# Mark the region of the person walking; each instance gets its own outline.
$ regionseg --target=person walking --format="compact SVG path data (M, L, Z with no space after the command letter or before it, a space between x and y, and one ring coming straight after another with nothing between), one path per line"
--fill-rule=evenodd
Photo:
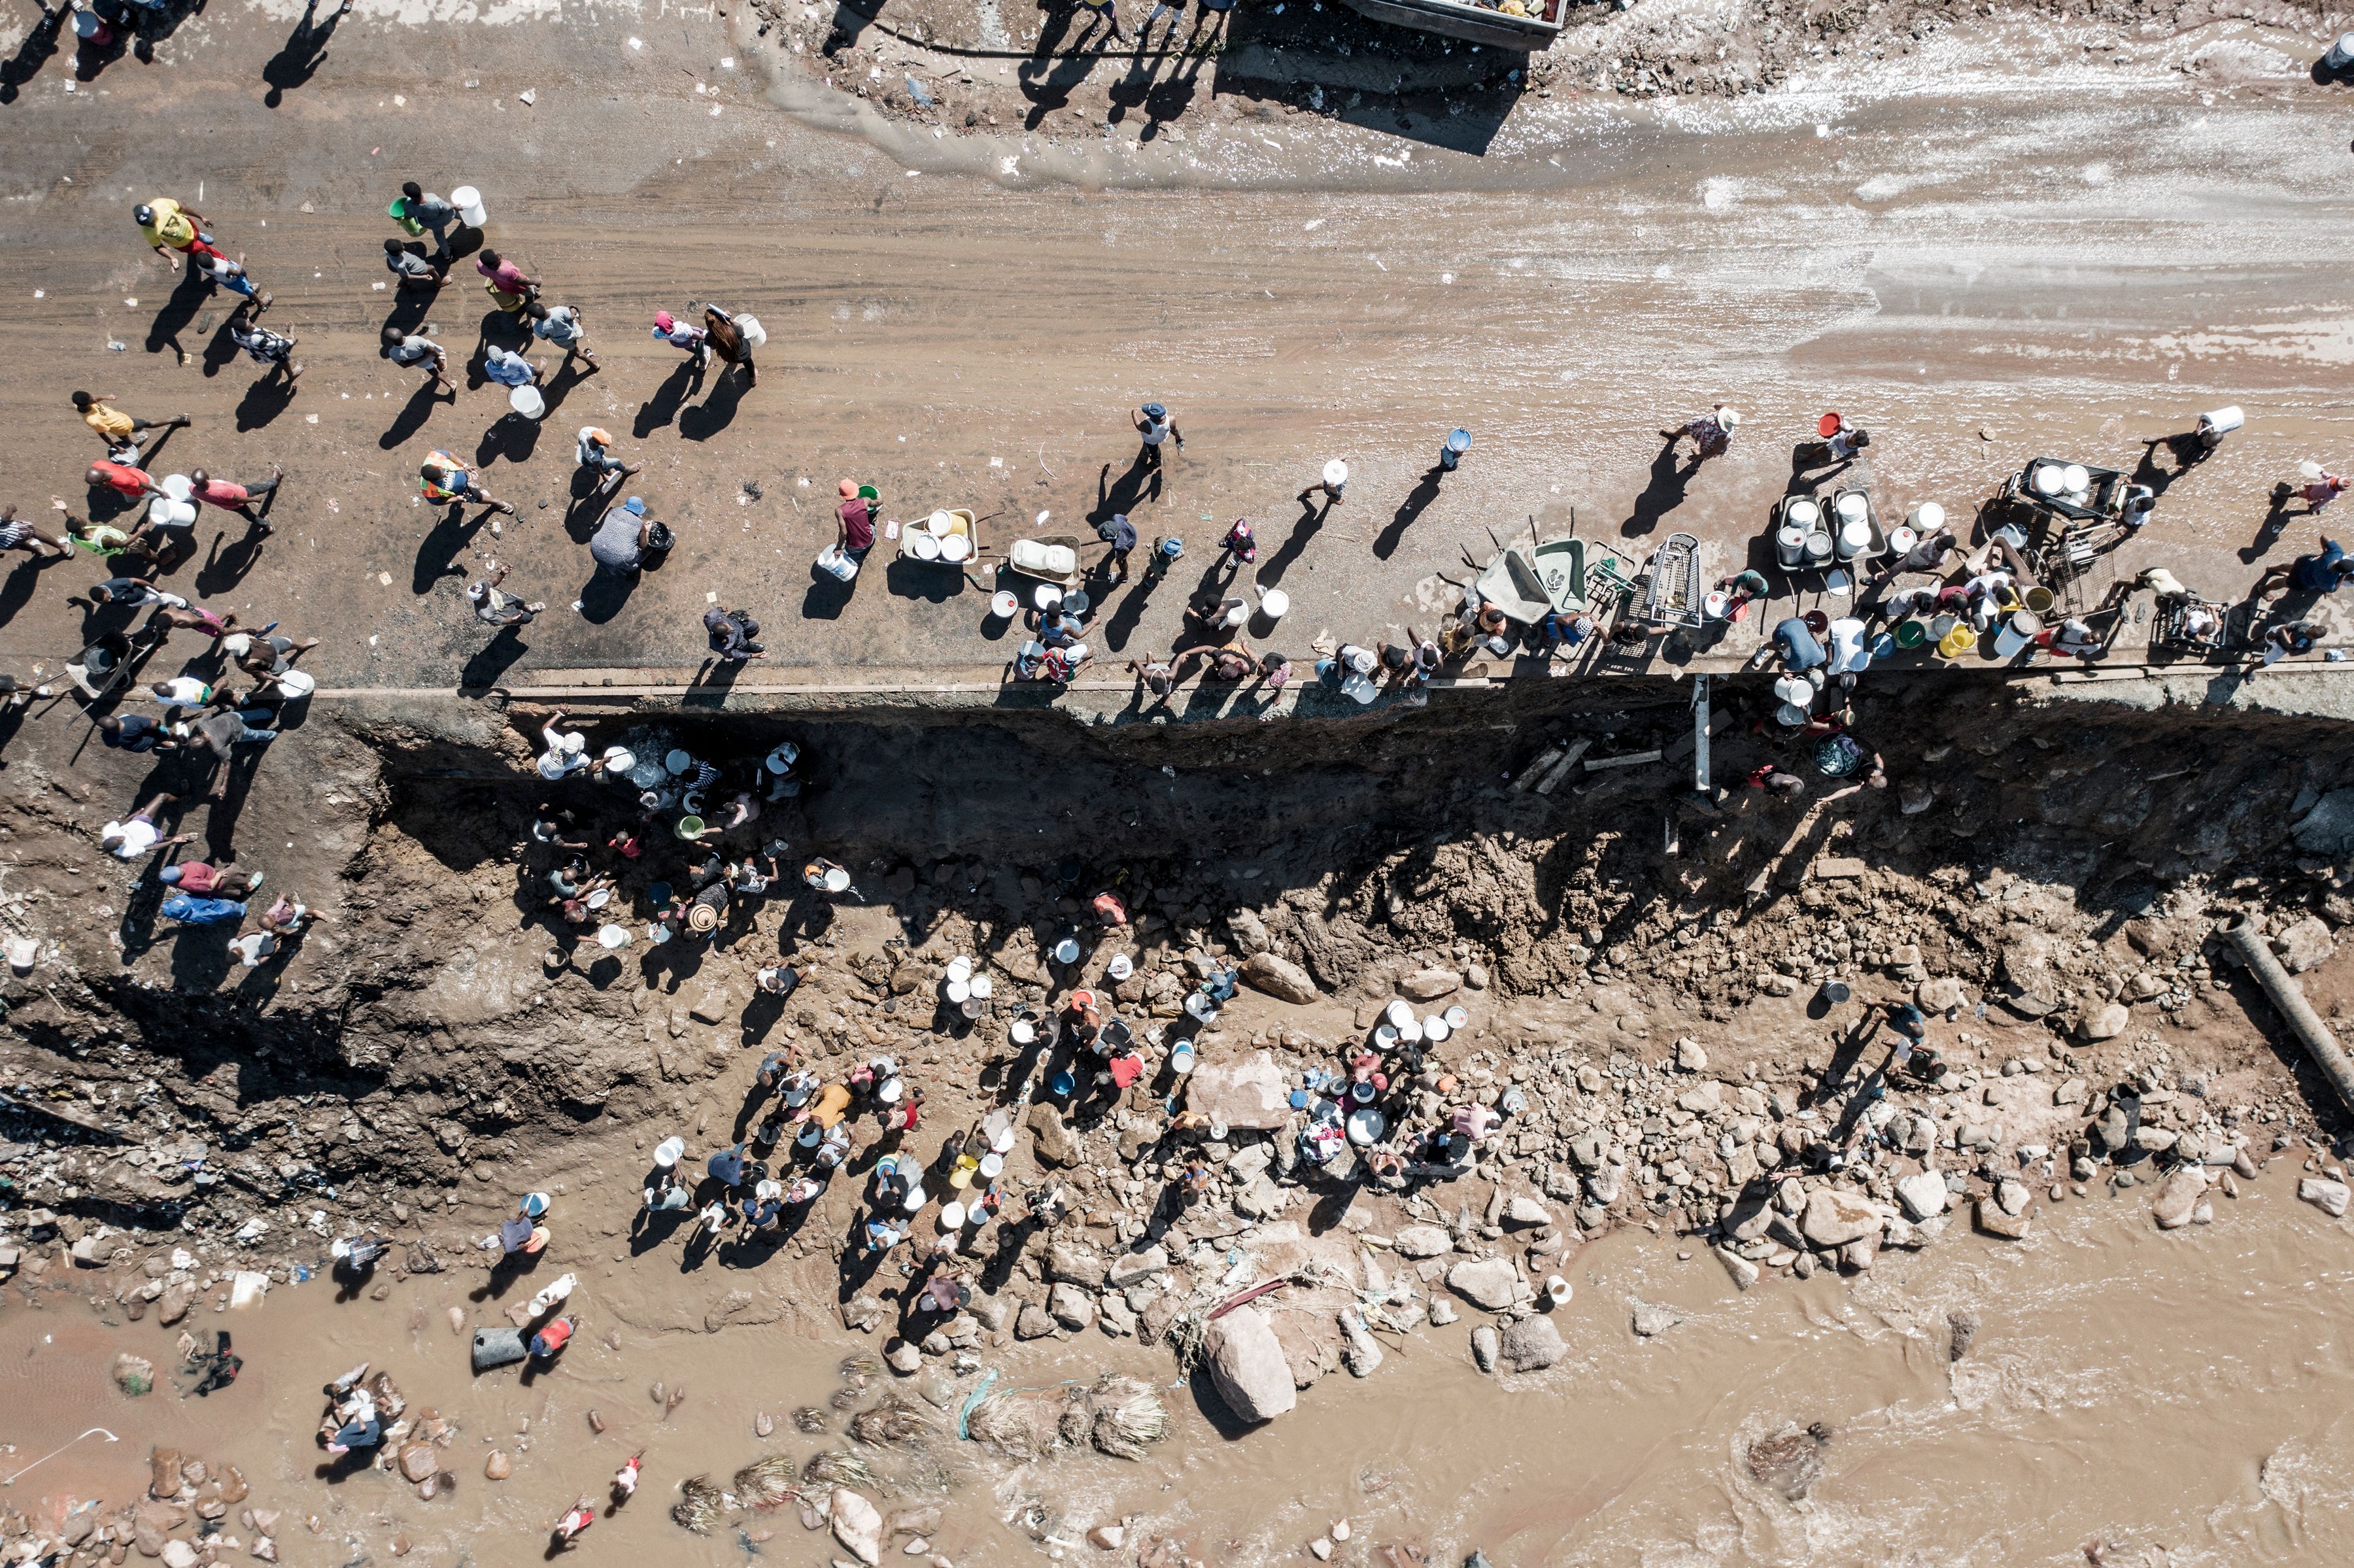
M1226 568L1231 572L1256 562L1257 551L1253 528L1247 520L1237 518L1221 541L1220 566L1225 567L1230 558L1232 566Z
M156 254L163 257L173 270L177 272L179 265L175 253L219 255L210 237L202 232L199 226L208 221L200 212L172 198L157 197L147 203L133 206L133 216L142 233Z
M412 238L429 232L433 235L437 258L446 266L451 255L448 232L452 226L461 226L457 209L440 195L425 191L416 180L403 183L400 196L392 203L388 213Z
M252 503L260 500L265 514L283 478L283 468L274 464L269 479L246 484L214 480L201 467L190 472L191 499L236 514L253 526L259 536L267 536L271 530L263 514L255 513Z
M1096 573L1107 588L1126 581L1129 574L1129 556L1138 541L1138 532L1126 514L1114 514L1097 525L1097 537L1110 546L1107 556L1097 565Z
M488 495L474 483L473 476L451 454L438 450L429 453L420 467L420 490L428 503L438 504L482 504L510 517L516 514L515 507Z
M1184 440L1161 403L1149 401L1132 414L1132 423L1142 440L1138 461L1147 472L1161 468L1162 463L1161 446L1172 439L1180 453L1184 450Z
M2303 555L2287 563L2275 563L2267 568L2250 590L2250 601L2259 600L2284 585L2296 591L2334 595L2348 576L2354 575L2354 562L2335 541L2323 536L2319 553Z
M538 385L542 372L521 353L495 344L485 346L482 374L492 382L511 388Z
M576 460L578 466L590 470L599 476L590 498L601 497L641 471L642 465L625 463L610 451L616 439L610 433L597 426L583 426L577 434Z
M304 367L291 357L298 340L294 335L280 334L262 327L246 318L231 318L229 327L232 342L254 362L270 367L270 373L258 384L267 386L282 375L290 388L298 380Z
M234 260L215 252L191 252L191 270L215 285L242 296L245 302L239 310L249 319L259 316L274 300L273 294L258 291L247 275L242 254Z
M397 238L388 237L383 241L387 270L395 275L400 290L429 293L438 290L445 276L443 269Z
M1675 430L1660 430L1659 435L1667 441L1670 453L1683 440L1690 439L1695 446L1694 467L1726 451L1742 418L1738 411L1719 402L1709 414L1697 417Z
M106 444L110 459L133 464L139 461L143 433L151 430L167 431L187 426L193 421L185 413L159 422L131 416L111 407L112 394L95 394L76 390L70 399L83 420Z
M403 334L398 326L387 325L382 329L380 354L394 364L406 366L424 366L429 383L455 395L457 388L446 374L448 362L446 351L436 342L420 334Z
M2296 486L2284 481L2274 488L2271 498L2275 509L2284 508L2291 499L2301 499L2304 503L2302 515L2316 515L2349 489L2349 482L2344 477L2319 468L2309 464L2306 482ZM2284 512L2282 515L2296 515L2300 514Z
M1349 475L1348 466L1342 460L1335 459L1325 463L1319 480L1301 490L1297 498L1304 506L1311 496L1320 493L1327 498L1328 504L1339 504L1342 500Z
M497 308L522 320L525 306L535 299L539 290L539 282L526 274L516 264L485 247L476 257L476 270L484 278L486 290Z
M111 489L126 500L135 502L147 496L163 493L151 475L138 467L111 461L91 463L85 476L86 484L93 490Z
M485 624L498 629L528 624L546 608L544 602L525 602L520 597L504 592L501 586L510 570L504 564L493 560L486 563L487 575L483 579L469 584L464 590L477 619Z
M705 329L678 320L666 311L660 311L653 317L652 336L691 355L695 372L700 374L707 362L709 353L708 335Z
M577 307L566 305L547 306L533 302L525 305L534 336L565 349L565 357L558 370L568 366L576 355L588 366L587 375L597 375L601 367L586 344L586 335L581 313Z
M26 518L18 518L14 504L0 507L0 552L22 549L38 558L61 559L73 554L70 542L64 536L52 533Z
M1171 18L1169 27L1164 30L1164 50L1173 42L1177 20L1182 13L1186 0L1157 0L1156 5L1140 28L1137 37L1136 50L1140 55L1145 47L1153 26L1164 16Z
M1116 8L1116 0L1076 0L1076 8L1092 13L1092 17L1071 46L1074 51L1085 46L1098 22L1108 25L1107 40L1125 43L1126 37L1120 26Z
M704 313L705 335L709 349L728 365L740 366L744 370L747 388L757 385L757 369L753 361L753 349L737 316L715 305L706 305Z
M703 623L708 636L711 651L722 662L739 663L766 655L764 647L754 640L759 631L758 624L746 610L729 610L714 604L704 615Z

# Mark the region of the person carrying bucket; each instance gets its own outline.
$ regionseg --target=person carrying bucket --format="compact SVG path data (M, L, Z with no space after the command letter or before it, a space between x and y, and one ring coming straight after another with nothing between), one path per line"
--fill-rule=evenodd
M804 866L803 878L805 885L814 891L829 895L854 893L851 875L847 868L827 858L822 856L813 858Z
M1342 500L1349 475L1348 464L1337 458L1325 462L1319 480L1299 491L1297 500L1305 506L1311 497L1320 493L1326 497L1328 504L1339 504Z
M1458 469L1464 454L1470 450L1472 440L1470 433L1463 429L1458 428L1451 430L1443 442L1437 461L1437 470L1441 472L1452 472Z
M430 232L433 236L437 255L445 264L451 254L447 231L461 222L457 207L438 194L426 192L416 180L403 183L400 195L389 206L387 212L410 238Z

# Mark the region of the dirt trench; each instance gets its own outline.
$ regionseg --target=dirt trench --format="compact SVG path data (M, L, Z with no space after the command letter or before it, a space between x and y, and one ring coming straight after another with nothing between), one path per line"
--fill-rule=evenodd
M2293 826L2348 777L2354 750L2334 726L2242 715L2156 715L1948 684L1886 683L1857 704L1855 732L1885 758L1891 786L1839 795L1799 752L1750 735L1747 694L1712 746L1721 804L1691 798L1687 761L1567 774L1550 796L1514 788L1533 761L1575 737L1596 761L1672 745L1691 728L1682 687L1645 688L1382 708L1356 726L1087 728L1045 715L583 720L593 743L673 741L746 780L779 736L803 745L811 784L752 830L854 868L858 905L778 897L713 941L603 953L546 925L546 851L525 852L535 805L567 803L594 844L634 815L619 792L577 781L551 789L529 770L539 715L510 715L504 729L354 718L308 726L313 779L346 821L277 824L338 853L331 940L261 982L227 980L175 951L169 974L110 943L86 889L125 872L35 802L8 805L10 923L43 938L41 967L8 982L0 1074L0 1177L13 1208L52 1215L66 1245L94 1231L220 1233L294 1204L420 1214L504 1193L503 1166L628 1135L748 1047L790 1037L828 1054L885 1041L970 1086L1002 1044L1002 1022L936 1016L913 968L954 948L989 952L1034 1003L1055 982L1039 955L1107 887L1134 912L1139 973L1119 994L1139 1012L1172 1018L1182 982L1223 956L1271 949L1360 1016L1417 970L1458 973L1521 1012L1486 1043L1509 1054L1564 1037L1560 1013L1621 993L1664 1031L1702 1031L1762 997L1797 995L1833 977L1885 987L1953 976L2020 1016L2062 1030L2108 1001L2158 1001L2169 1022L2194 1029L2226 981L2208 966L2211 918L2228 908L2338 926L2354 915L2345 848ZM685 872L684 848L652 832L621 877L626 903ZM782 957L806 978L789 1003L748 1002L751 969ZM1739 786L1769 760L1805 780L1795 799ZM1811 1041L1752 1044L1769 1066L1800 1067ZM2334 1127L2337 1109L2308 1092L2305 1114ZM1642 1194L1643 1202L1706 1202L1705 1191Z

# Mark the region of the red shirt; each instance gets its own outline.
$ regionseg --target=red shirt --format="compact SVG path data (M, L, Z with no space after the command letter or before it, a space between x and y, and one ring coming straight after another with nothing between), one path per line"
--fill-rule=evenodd
M1112 1059L1109 1065L1109 1072L1117 1086L1123 1090L1132 1086L1142 1074L1143 1065L1140 1055L1131 1053Z
M115 489L127 496L135 497L144 493L153 483L151 476L139 468L108 461L101 461L91 464L91 471L99 474L101 483Z
M872 549L875 537L871 507L862 497L842 503L838 510L846 542L845 547L852 550Z
M224 509L236 510L250 501L250 493L245 486L208 478L205 484L192 488L193 498Z
M196 895L204 895L212 892L218 884L219 873L208 863L201 862L180 863L177 886L184 892Z

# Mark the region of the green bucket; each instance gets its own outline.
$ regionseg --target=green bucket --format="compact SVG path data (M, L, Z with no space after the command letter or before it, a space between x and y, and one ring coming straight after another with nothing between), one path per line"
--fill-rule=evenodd
M695 839L704 832L705 825L704 819L695 815L685 815L681 818L676 828L677 837L689 840Z
M1925 628L1916 620L1907 620L1898 624L1893 630L1896 642L1899 647L1907 649L1917 648L1925 642L1926 636Z

